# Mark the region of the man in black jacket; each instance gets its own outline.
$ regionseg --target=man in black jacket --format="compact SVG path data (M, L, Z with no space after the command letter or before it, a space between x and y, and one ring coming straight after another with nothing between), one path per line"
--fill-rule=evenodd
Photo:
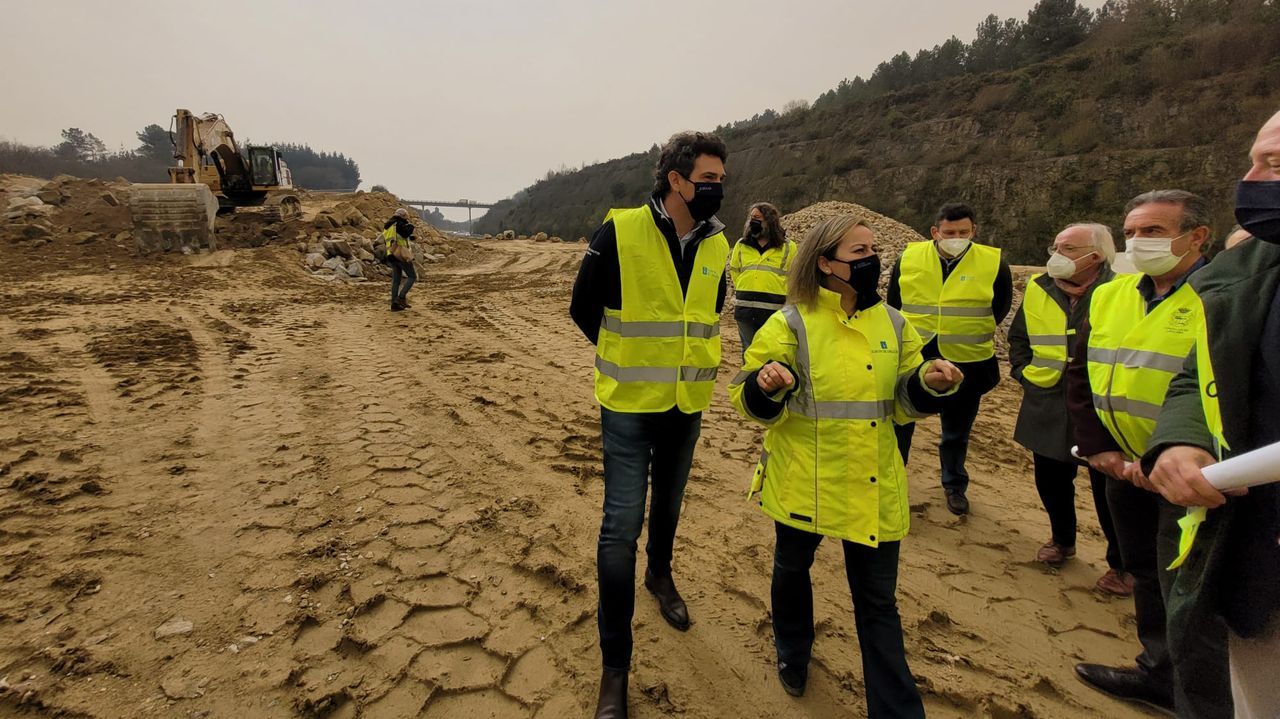
M627 715L627 680L631 658L637 540L644 524L646 494L650 494L645 587L656 597L662 617L681 632L690 628L689 612L675 585L671 565L676 528L704 410L709 403L720 358L719 314L723 307L729 247L716 213L723 195L725 145L716 136L704 133L681 133L672 137L660 152L653 193L643 207L615 211L594 234L574 285L570 314L587 339L597 346L595 395L600 402L604 471L604 508L597 550L599 597L598 621L603 668L596 719L624 719Z
M1178 505L1210 508L1178 573L1169 600L1169 641L1174 648L1197 642L1194 618L1208 614L1224 619L1230 631L1229 644L1231 684L1237 717L1280 717L1280 682L1276 681L1280 651L1280 484L1252 487L1245 496L1225 497L1205 481L1201 468L1218 460L1280 442L1280 283L1280 116L1277 112L1260 131L1251 152L1252 166L1237 189L1236 218L1254 238L1226 251L1192 281L1204 305L1207 342L1199 342L1181 374L1173 382L1142 466L1164 498Z

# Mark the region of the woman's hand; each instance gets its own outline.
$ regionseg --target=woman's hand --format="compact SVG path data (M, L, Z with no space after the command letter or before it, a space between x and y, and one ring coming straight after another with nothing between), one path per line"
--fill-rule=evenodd
M767 394L772 394L781 389L793 386L795 382L793 375L786 367L776 362L769 362L757 373L757 384Z
M923 380L926 385L936 392L946 392L960 384L963 379L963 374L960 369L950 362L942 359L933 360L924 374Z

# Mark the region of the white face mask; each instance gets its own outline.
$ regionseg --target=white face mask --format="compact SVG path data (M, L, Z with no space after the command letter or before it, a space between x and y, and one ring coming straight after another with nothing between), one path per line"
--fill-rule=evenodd
M1077 274L1077 264L1078 260L1074 260L1065 256L1056 251L1050 258L1047 263L1047 274L1051 277L1057 279L1068 279Z
M1185 233L1174 238L1131 238L1126 241L1126 255L1133 265L1139 272L1151 276L1158 276L1166 274L1176 267L1185 255L1175 255L1172 251L1172 243L1189 233Z
M957 257L963 253L971 243L971 238L946 238L938 240L938 247L945 253L952 258Z

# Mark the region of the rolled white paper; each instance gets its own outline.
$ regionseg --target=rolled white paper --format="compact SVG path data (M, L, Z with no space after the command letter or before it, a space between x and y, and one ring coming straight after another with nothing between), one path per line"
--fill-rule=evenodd
M1280 481L1280 443L1275 443L1203 468L1203 475L1210 484L1220 491L1257 486Z

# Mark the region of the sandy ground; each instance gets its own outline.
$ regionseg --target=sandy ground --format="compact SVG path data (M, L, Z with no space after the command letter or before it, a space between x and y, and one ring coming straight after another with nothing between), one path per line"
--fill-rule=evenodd
M340 286L305 277L293 249L272 247L103 268L51 266L42 277L0 269L0 427L0 717L572 717L589 715L598 678L594 558L602 495L598 411L591 395L591 349L567 318L567 301L581 246L494 241L425 273L405 313L387 312L382 285ZM1127 662L1137 652L1130 602L1099 597L1091 588L1105 564L1087 490L1080 492L1081 556L1058 573L1031 561L1049 531L1031 481L1029 455L1010 440L1018 390L1004 385L987 400L971 455L973 514L960 520L947 513L937 481L935 420L922 424L912 467L913 532L904 545L899 596L909 655L931 717L1136 717L1145 715L1083 688L1070 669L1075 661ZM744 497L761 432L733 414L722 387L705 419L678 538L674 570L695 622L688 634L669 629L641 588L630 704L634 717L863 716L861 671L848 592L835 543L823 544L814 572L818 636L808 695L799 701L784 694L775 678L769 618L772 525ZM725 358L737 357L736 332L726 318ZM722 386L737 368L728 360L720 373Z

